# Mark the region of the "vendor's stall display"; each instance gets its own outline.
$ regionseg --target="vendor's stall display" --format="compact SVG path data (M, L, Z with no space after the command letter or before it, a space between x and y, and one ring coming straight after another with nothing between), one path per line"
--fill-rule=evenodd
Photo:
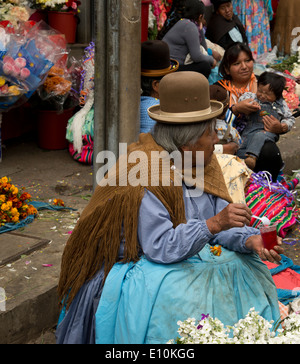
M70 153L75 160L83 163L92 164L93 156L94 117L94 60L95 46L92 42L85 50L85 55L83 61L83 70L81 75L80 96L80 105L82 108L69 120L68 124L66 137L70 143L69 148Z
M2 92L1 97L6 99L0 102L0 110L6 111L16 102L7 102L7 97L12 96L20 96L25 95L26 99L30 97L44 81L50 70L54 65L66 52L66 48L56 42L57 33L49 28L45 23L41 22L34 25L27 31L23 31L21 27L19 32L15 32L15 34L8 34L2 27L0 35L0 40L4 46L0 60L0 74L6 87ZM9 87L13 87L13 91L8 93Z
M249 310L245 317L232 326L224 325L222 321L217 318L212 316L208 313L203 313L201 318L187 318L183 321L178 321L179 328L178 329L179 337L169 340L167 344L295 344L300 343L300 314L296 310L286 314L281 321L280 319L276 322L266 320L256 312L254 307Z
M29 202L31 199L31 195L25 191L21 191L14 185L12 183L11 179L3 176L0 180L0 227L6 224L11 223L16 224L25 219L30 215L36 215L37 211Z
M80 85L80 80L82 69L81 62L80 62L73 58L69 60L68 57L64 57L54 65L50 70L43 84L38 88L37 93L39 97L39 104L37 105L39 109L57 111L57 113L61 113L66 109L73 108L79 105L80 97L79 91ZM68 67L68 62L72 66Z
M156 39L156 38L158 31L160 31L164 24L167 18L167 14L171 9L173 1L171 0L151 0L151 4L149 13L148 26L148 38L151 39Z
M66 41L64 36L48 26L45 22L41 21L38 23L31 21L19 23L18 27L13 27L11 23L0 24L0 126L1 122L2 113L19 106L28 100L44 83L50 71L54 65L61 64L66 64L68 56ZM48 88L54 87L61 80L57 75L53 75L53 82L48 82ZM72 86L72 81L65 81L62 86L70 91L70 83Z
M47 21L50 26L54 29L65 35L67 43L75 43L76 39L76 34L77 26L79 21L78 14L80 12L79 7L81 4L81 2L77 0L33 0L33 7L40 9L47 12Z
M69 146L66 137L66 132L68 121L74 114L76 106L78 106L79 102L80 75L82 70L80 62L73 59L69 61L71 67L67 67L68 59L63 58L54 66L51 69L43 84L39 87L36 94L39 97L35 99L37 111L38 133L38 143L41 148L51 150L65 149Z
M33 11L30 7L32 5L32 1L30 0L1 0L0 13L0 21L6 21L13 25L11 26L13 27L17 27L19 23L19 22L23 22L28 21Z
M45 210L75 210L75 209L65 206L65 202L60 199L55 199L50 203L38 201L32 201L32 198L30 194L26 192L24 187L16 187L8 177L5 176L0 179L0 234L16 230L23 227L32 222L38 214L38 211Z

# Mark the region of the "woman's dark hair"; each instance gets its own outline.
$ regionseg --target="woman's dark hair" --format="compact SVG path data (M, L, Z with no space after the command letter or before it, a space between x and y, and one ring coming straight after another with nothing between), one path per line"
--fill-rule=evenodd
M155 77L141 76L141 88L142 92L141 96L151 96L151 94L153 90L152 85L153 81L157 80L159 81L161 80L163 76L159 77Z
M198 21L200 15L203 15L205 11L205 6L203 2L199 0L186 0L186 3L184 13L184 18L186 18L194 21Z
M269 89L275 94L276 98L276 99L280 99L282 97L282 93L286 85L286 81L284 77L271 72L264 72L259 76L258 81L258 85L262 85L264 86L269 85Z
M227 73L227 72L232 64L236 62L241 52L245 52L248 56L250 60L254 61L253 57L252 52L249 47L245 44L240 42L235 42L226 48L223 58L219 67L219 73L222 78L229 80L231 80L231 75Z

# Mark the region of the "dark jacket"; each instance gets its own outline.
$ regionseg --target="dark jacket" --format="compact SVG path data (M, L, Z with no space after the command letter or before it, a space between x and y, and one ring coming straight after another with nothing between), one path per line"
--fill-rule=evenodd
M228 33L235 27L238 29L242 36L244 43L248 45L248 41L244 27L236 14L233 16L232 20L228 21L222 16L216 13L214 13L211 18L208 24L206 34L206 38L212 42L219 45L225 49L231 44L233 43L233 41Z

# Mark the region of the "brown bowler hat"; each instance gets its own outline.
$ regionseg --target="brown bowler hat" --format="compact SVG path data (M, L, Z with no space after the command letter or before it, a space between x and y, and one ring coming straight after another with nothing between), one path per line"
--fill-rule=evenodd
M166 42L159 40L149 40L142 43L141 50L141 75L151 77L160 77L173 72L177 71L179 64L177 60L170 59L170 53L168 44Z
M174 73L164 76L160 83L159 89L160 99L160 105L155 105L148 108L148 113L150 117L158 122L174 124L180 124L200 122L214 118L222 114L223 110L223 105L220 101L210 100L210 96L209 83L206 77L199 73L195 72L184 71Z

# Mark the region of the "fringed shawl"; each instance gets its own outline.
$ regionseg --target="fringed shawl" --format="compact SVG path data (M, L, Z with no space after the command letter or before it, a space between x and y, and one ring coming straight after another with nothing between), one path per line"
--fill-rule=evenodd
M163 148L157 145L150 134L141 134L138 142L130 145L125 156L121 156L112 170L111 176L106 176L98 185L89 203L83 212L75 228L66 245L62 258L61 272L58 290L59 297L61 303L67 298L67 306L69 306L81 286L90 279L104 266L105 278L112 267L118 260L120 243L124 238L124 254L122 262L138 261L141 250L137 234L139 208L146 189L153 193L164 205L168 212L174 228L182 223L186 223L182 186L175 184L175 177L173 168L169 170L169 186L165 186L165 182L161 166L155 168L149 163L153 151L162 152ZM211 161L204 171L204 191L220 197L231 202L218 161L214 155ZM147 158L135 163L128 163L127 156L136 151L142 151ZM148 183L141 183L136 186L124 183L130 175L136 173L142 182L146 179ZM152 186L151 182L157 174L159 178L159 186ZM117 185L112 185L115 180Z

